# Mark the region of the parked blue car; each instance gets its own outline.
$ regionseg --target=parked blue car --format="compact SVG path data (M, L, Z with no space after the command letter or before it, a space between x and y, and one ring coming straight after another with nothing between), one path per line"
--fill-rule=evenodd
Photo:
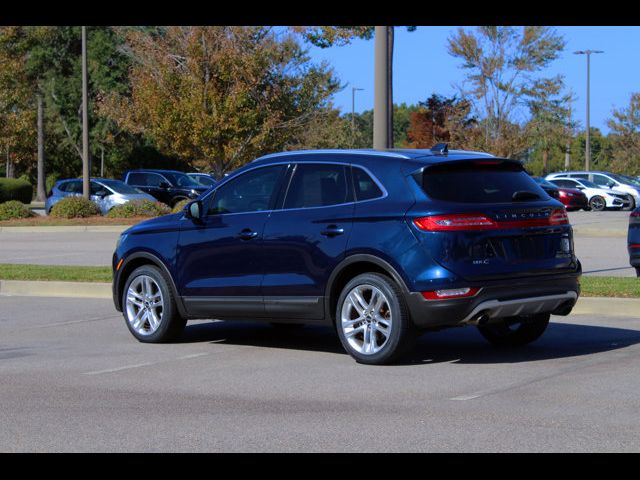
M637 277L640 277L640 206L632 211L629 218L628 233L628 251L630 259L630 265L634 267L636 271Z
M155 198L118 180L97 178L90 179L90 199L97 204L102 214L105 215L116 205L120 205L132 200L146 200L155 201ZM68 179L57 181L49 193L45 203L45 211L48 216L52 207L63 198L69 196L82 196L83 192L83 183L82 179Z
M288 152L264 156L232 173L200 198L189 203L183 212L139 223L122 233L113 257L113 299L131 333L141 342L165 342L178 338L188 319L201 318L259 320L274 323L333 325L345 350L359 362L373 364L391 363L409 350L418 333L454 326L477 325L489 342L502 346L524 345L537 339L545 331L551 314L568 315L578 298L581 267L573 248L572 230L562 203L549 197L524 170L520 162L475 152L449 151L442 144L431 150L329 150Z

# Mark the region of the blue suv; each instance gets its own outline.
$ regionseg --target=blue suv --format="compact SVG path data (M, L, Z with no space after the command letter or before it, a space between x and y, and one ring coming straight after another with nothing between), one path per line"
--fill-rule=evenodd
M113 257L113 298L131 333L141 342L166 342L178 338L189 318L264 320L275 325L308 324L334 325L343 347L360 363L388 364L409 350L419 332L475 324L492 345L515 346L535 341L546 329L551 314L569 315L579 295L580 263L574 254L572 231L563 204L549 197L525 171L520 162L475 152L451 151L441 146L430 150L330 150L285 152L262 157L234 172L200 198L188 204L183 212L142 222L123 232Z

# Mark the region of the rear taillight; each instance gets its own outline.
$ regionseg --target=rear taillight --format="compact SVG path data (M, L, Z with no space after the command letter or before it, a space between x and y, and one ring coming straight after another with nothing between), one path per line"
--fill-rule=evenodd
M483 214L478 213L462 214L441 215L422 217L414 219L413 222L419 229L426 231L461 231L484 230L491 230L513 228L521 228L564 225L569 224L568 214L564 208L559 208L553 210L549 216L545 218L533 218L517 220L502 221L498 222Z
M422 292L422 296L427 300L438 300L458 298L473 297L479 292L480 288L459 288L455 289L446 289Z
M449 231L472 230L484 230L497 228L497 223L493 220L485 215L477 213L472 213L468 214L462 214L440 215L423 217L414 219L413 222L419 229L426 231Z

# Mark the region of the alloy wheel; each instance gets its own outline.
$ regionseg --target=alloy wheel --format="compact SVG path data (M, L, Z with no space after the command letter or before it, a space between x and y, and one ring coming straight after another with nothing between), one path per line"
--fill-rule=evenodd
M389 340L393 323L389 300L379 288L369 284L363 284L355 287L348 293L343 303L341 314L341 327L345 338L353 350L364 355L372 355L381 351Z
M139 334L145 336L153 334L157 330L161 323L164 305L162 293L158 284L153 278L147 275L140 275L131 282L127 291L126 302L127 319L131 327Z

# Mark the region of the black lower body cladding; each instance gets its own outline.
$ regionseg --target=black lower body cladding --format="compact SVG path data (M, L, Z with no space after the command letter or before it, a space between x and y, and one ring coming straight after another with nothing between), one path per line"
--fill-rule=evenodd
M579 273L570 275L531 277L520 279L511 279L507 281L495 281L481 285L467 285L471 287L479 287L480 291L474 297L440 300L426 300L420 292L411 292L405 296L414 324L421 329L448 327L486 321L492 318L549 313L557 315L568 315L574 306L580 293Z

